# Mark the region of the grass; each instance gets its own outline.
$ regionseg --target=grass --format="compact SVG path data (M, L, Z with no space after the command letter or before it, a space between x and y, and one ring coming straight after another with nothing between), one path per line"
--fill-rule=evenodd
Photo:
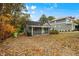
M24 36L20 36L16 38L12 38L12 37L6 40L2 43L0 43L0 55L3 56L1 55L12 56L79 56L79 32L62 32L62 33L55 35L41 35L37 36L29 37L22 35Z

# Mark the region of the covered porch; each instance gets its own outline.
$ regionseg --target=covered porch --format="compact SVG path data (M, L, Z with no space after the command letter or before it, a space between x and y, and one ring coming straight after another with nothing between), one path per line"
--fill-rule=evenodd
M33 25L35 26L28 26L28 32L32 35L30 36L36 35L45 34L49 33L49 31L50 27L46 26L39 26Z

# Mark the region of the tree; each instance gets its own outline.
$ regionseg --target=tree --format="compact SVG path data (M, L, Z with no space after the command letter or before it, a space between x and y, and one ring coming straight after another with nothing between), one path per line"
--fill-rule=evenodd
M11 15L7 14L3 14L5 15L1 15L0 18L0 40L2 40L10 36L12 32L15 32L16 30L16 28L12 25L9 23L9 21L11 17Z
M21 10L25 8L24 5L25 4L17 3L7 3L9 4L5 3L1 3L0 6L0 14L3 14L8 13L12 15L15 15L17 13L22 13L19 11L23 11Z
M22 13L22 11L27 11L27 9L26 9L24 4L20 3L7 3L9 4L5 3L1 3L0 6L0 15L5 14L10 14L12 17L11 24L16 25L17 21L17 20Z
M55 19L55 17L54 16L50 16L46 17L47 16L43 14L40 18L40 20L39 21L43 23L41 24L47 23L45 22L49 23L48 22Z
M50 21L55 19L56 18L52 16L48 16L48 20Z
M24 14L19 17L18 26L20 28L20 32L23 32L24 30L25 24L26 26L26 21L30 21L30 14Z
M39 20L42 24L46 23L48 19L47 19L46 15L43 14L40 18L40 20Z
M22 11L27 11L24 4L20 3L7 3L9 4L5 3L1 3L0 6L0 39L3 39L6 37L4 36L12 33L12 32L16 31L17 27L17 24L20 25L18 22L19 21L19 17L23 14ZM7 33L8 33L9 34L7 34ZM2 37L3 38L1 38L1 37Z

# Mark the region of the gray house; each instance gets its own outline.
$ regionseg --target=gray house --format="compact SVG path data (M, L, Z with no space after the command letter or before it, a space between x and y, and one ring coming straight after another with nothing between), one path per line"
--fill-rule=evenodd
M50 27L45 25L41 25L43 24L40 22L30 21L26 21L25 27L24 30L25 34L28 34L26 35L30 34L31 36L41 34L45 34L49 33L49 31Z
M60 32L65 31L72 31L77 29L76 25L77 27L77 24L76 24L72 21L76 19L73 17L64 17L66 18L56 19L52 21L49 21L49 22L42 25L42 23L40 22L30 21L26 21L25 27L24 30L26 34L30 34L31 36L41 34L45 34L49 33L49 31L53 29L55 30L62 31Z
M43 24L48 26L50 24L51 28L51 30L54 29L54 30L63 31L72 31L76 29L76 27L74 27L78 24L76 24L72 21L76 19L73 17L64 17L66 18L56 19L50 22L49 23L49 24L47 23Z

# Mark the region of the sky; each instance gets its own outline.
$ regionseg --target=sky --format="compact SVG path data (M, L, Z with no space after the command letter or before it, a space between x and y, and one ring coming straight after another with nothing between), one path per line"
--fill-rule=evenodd
M28 11L26 12L31 15L31 20L36 21L38 21L40 19L41 15L45 14L48 18L48 16L53 16L57 18L60 18L68 16L73 16L77 18L79 18L79 3L27 3L25 4Z

